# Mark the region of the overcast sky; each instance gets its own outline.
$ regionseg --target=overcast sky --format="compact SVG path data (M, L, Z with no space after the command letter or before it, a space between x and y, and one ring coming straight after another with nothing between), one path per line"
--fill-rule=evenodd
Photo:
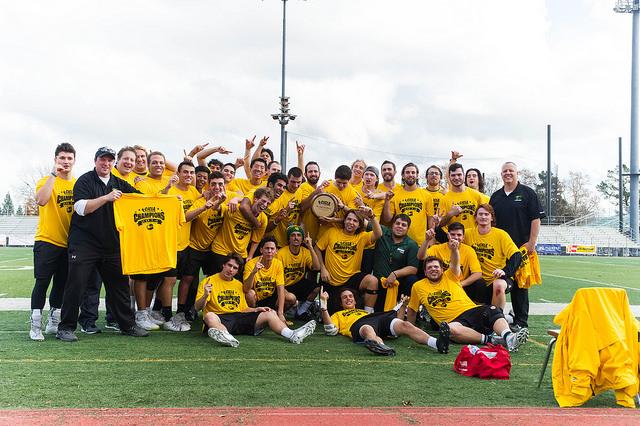
M307 158L319 161L327 178L335 166L360 157L378 166L387 157L401 165L411 160L423 166L446 161L452 148L464 153L463 164L491 174L507 159L537 171L546 169L546 124L553 125L553 162L563 177L571 170L587 171L595 185L617 162L617 136L625 138L624 159L628 163L631 15L613 13L614 0L397 1L289 0L287 4L287 94L297 118L291 125L289 158L294 159L294 139L307 144ZM223 145L241 156L245 136L270 135L270 147L279 154L279 125L269 117L276 112L280 86L282 0L55 1L2 2L0 13L0 133L6 153L1 171L0 192L15 191L22 180L40 166L51 166L55 145L68 140L78 149L77 176L90 169L96 149L103 144L117 148L138 143L163 151L177 160L184 149L203 142Z

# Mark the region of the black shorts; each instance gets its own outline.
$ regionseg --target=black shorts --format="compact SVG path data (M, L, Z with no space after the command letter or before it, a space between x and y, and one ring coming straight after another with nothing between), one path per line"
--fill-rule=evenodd
M318 285L314 282L304 277L297 282L285 287L285 290L295 295L297 300L302 301L306 301L309 295Z
M173 268L159 273L151 274L137 274L129 276L131 279L137 281L146 281L147 290L152 291L157 289L162 283L165 277L175 277L175 268Z
M393 335L391 332L391 324L393 320L397 318L397 312L393 310L390 311L373 313L365 316L359 319L351 326L350 330L352 337L352 341L355 343L363 342L364 340L360 335L359 331L362 326L367 325L371 326L374 330L377 336L383 339Z
M189 264L189 252L188 247L183 250L177 252L177 263L176 267L173 271L173 276L168 274L164 276L168 277L172 277L174 276L181 280L183 275L188 275L186 272L188 268Z
M457 322L478 332L484 334L491 334L493 331L493 326L496 321L501 318L504 318L502 310L496 306L490 305L481 305L464 312L452 321L450 322Z
M257 329L256 326L257 319L260 313L258 312L240 312L238 313L222 314L218 315L222 324L226 327L229 333L233 335L258 335L263 329Z
M200 251L190 247L185 250L188 252L186 265L182 275L195 276L199 276L200 269L202 269L204 275L209 276L213 274L213 255L211 251Z
M477 303L486 304L492 304L493 288L493 284L488 285L482 278L464 287L465 291L471 300ZM505 293L509 294L515 282L510 278L504 276L502 279L506 281L507 287Z
M33 246L34 260L34 278L38 280L45 280L50 281L51 279L57 271L62 272L66 278L68 267L64 266L60 264L68 265L68 256L66 247L60 247L50 243L42 241L35 241Z
M272 309L277 310L278 295L276 289L276 291L265 299L259 300L256 302L256 306L261 307L268 307Z

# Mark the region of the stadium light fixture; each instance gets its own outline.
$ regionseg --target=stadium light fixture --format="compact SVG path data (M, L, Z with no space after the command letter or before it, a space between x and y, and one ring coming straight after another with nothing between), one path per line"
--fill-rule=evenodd
M631 77L631 106L630 129L630 197L629 220L631 239L636 242L640 242L638 237L639 229L638 213L639 209L639 179L640 177L638 165L638 145L637 141L640 122L640 117L638 108L639 96L639 66L638 62L640 54L640 44L638 40L638 34L640 31L640 0L617 0L614 11L618 13L632 13L632 54Z

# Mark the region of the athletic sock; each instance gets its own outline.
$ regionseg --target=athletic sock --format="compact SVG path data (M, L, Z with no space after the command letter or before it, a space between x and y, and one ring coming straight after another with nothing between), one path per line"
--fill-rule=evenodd
M162 303L158 297L157 296L155 297L153 305L152 310L157 311L161 311L162 307Z
M483 344L484 344L488 343L488 339L489 340L487 335L483 334L481 334L481 339L480 343Z
M297 312L298 315L300 315L307 311L311 305L312 303L312 302L307 300L300 305L298 305Z
M369 306L364 306L364 310L369 313L374 313L374 308Z
M172 316L172 311L171 307L162 307L161 310L161 312L165 320L166 321L170 321L170 320Z
M186 304L178 304L177 310L176 313L186 313L188 311L187 306Z
M511 332L509 328L506 329L502 331L504 332L501 333L501 337L504 339L508 333L509 334Z
M135 311L136 305L136 301L135 296L130 296L130 307L132 311Z
M437 350L437 340L435 337L429 336L427 340L427 346L429 347Z
M290 328L286 327L284 327L280 334L285 338L288 339L290 339L294 332Z
M42 317L42 313L40 309L33 309L32 312L31 317L34 318L40 318Z

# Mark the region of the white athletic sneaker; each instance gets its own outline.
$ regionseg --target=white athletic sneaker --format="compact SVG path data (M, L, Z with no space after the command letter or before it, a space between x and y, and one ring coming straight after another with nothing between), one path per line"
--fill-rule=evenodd
M186 321L184 313L181 312L173 316L169 321L165 322L162 326L163 329L176 332L184 332L192 330L190 324Z
M239 341L232 336L229 332L213 328L208 329L208 335L214 340L219 343L226 346L234 347L234 348L239 346Z
M42 318L41 315L32 315L31 320L30 333L29 333L31 340L38 341L43 341L45 340L44 336L42 332L42 326L41 322Z
M58 326L60 322L61 313L60 309L52 308L49 314L45 330L45 334L56 334L58 330Z
M529 336L529 332L527 328L522 328L516 332L511 332L506 335L504 340L507 346L508 352L516 352L521 345L527 342Z
M149 319L148 311L145 310L141 311L136 311L135 316L135 321L137 326L147 331L158 330L160 327Z
M302 343L305 338L312 334L315 330L316 326L316 323L313 319L297 329L293 331L293 335L291 336L289 340L291 343L298 344Z
M149 321L150 321L155 324L160 325L164 324L166 322L161 312L151 310L151 308L147 308L148 315Z

